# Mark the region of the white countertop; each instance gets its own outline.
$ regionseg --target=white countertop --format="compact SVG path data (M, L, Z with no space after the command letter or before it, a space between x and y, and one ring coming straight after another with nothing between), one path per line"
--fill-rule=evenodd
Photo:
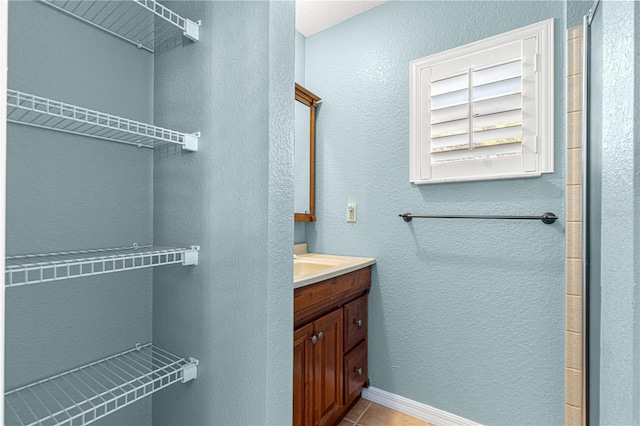
M302 249L301 244L297 244L295 249L296 257L294 260L294 289L300 287L318 282L351 272L371 265L376 263L376 258L356 257L342 256L313 253L306 253L306 243Z

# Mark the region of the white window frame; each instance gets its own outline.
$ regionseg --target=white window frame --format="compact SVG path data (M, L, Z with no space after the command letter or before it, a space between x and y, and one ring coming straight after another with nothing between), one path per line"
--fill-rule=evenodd
M554 58L553 33L554 19L544 21L416 60L410 62L410 182L416 184L428 184L435 183L532 177L554 172ZM528 93L535 93L535 99L523 96L522 114L534 119L533 131L527 130L527 137L534 137L529 143L522 142L523 151L528 150L534 154L535 164L531 161L521 167L505 172L505 170L495 173L488 171L475 175L452 176L431 176L431 134L430 89L432 82L424 76L429 74L432 67L470 56L477 56L486 51L491 50L517 42L525 43L526 39L528 44L535 43L536 52L532 63L523 60L523 67L532 67L535 74L535 89L528 89ZM456 163L457 167L464 166L464 162ZM475 161L483 161L487 165L492 159Z

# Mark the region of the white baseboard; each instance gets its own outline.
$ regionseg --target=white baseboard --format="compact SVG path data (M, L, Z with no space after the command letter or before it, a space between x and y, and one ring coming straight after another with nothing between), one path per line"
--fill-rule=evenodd
M363 398L392 409L433 424L437 426L482 426L472 421L430 406L409 399L374 387L364 388L361 394Z

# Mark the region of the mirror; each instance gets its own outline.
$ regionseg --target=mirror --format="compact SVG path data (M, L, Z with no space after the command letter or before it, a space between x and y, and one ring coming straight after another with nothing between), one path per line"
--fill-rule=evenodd
M316 221L315 212L315 129L316 106L322 99L296 83L295 88L295 138L294 187L294 222L312 222Z

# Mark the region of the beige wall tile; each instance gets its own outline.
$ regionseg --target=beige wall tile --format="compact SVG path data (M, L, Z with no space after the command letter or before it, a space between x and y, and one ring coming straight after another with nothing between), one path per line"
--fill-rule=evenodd
M582 260L578 259L566 258L566 294L581 296L583 291L582 286Z
M566 222L566 257L569 258L579 259L582 258L582 222Z
M573 27L569 29L568 30L568 38L569 40L577 37L582 37L583 35L583 26L581 25L579 26Z
M567 104L567 112L577 111L582 109L582 75L579 74L568 77L567 82L567 89L568 93Z
M581 371L567 368L565 370L565 392L566 404L578 407L582 407L582 375Z
M582 144L582 113L583 112L579 111L568 113L567 120L567 149L576 148L580 148Z
M567 405L565 405L565 426L581 426L582 422L581 417L581 409Z
M583 198L582 193L583 189L582 185L575 185L571 186L566 186L566 221L582 221L582 208L583 210L582 202Z
M582 149L568 149L567 152L567 174L566 181L567 185L571 185L582 184Z
M565 295L566 303L566 330L578 333L582 332L582 296Z
M583 39L582 37L576 38L568 40L568 51L567 49L568 61L567 63L568 67L567 71L569 76L577 74L581 74L582 70L582 64L583 60L582 49Z
M581 370L582 368L582 333L565 332L565 366L569 368Z

